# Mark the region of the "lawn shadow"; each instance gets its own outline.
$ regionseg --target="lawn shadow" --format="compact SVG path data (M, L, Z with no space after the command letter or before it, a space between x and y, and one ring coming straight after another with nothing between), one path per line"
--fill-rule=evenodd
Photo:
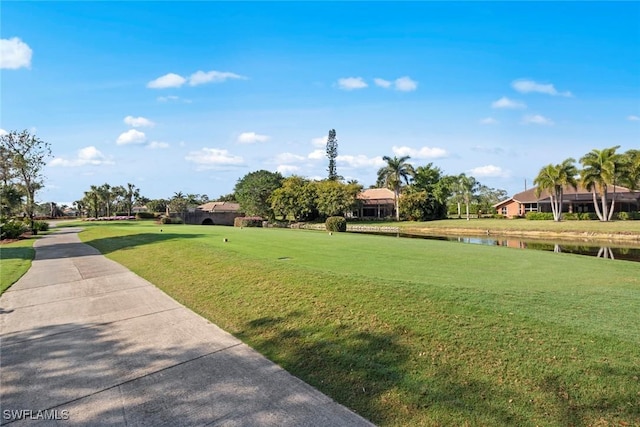
M31 247L0 247L0 260L18 259L23 260L32 260L34 255L34 249Z
M475 425L527 425L527 419L504 404L511 399L525 400L523 396L516 395L510 390L498 388L491 382L471 378L456 366L443 364L431 375L423 375L415 370L420 368L408 346L403 344L400 331L378 332L355 330L343 325L325 325L316 328L308 326L294 328L291 324L302 321L303 314L295 313L287 316L258 318L247 323L246 329L236 335L301 379L319 389L376 424L426 424L443 425L463 421ZM318 336L331 337L324 340Z

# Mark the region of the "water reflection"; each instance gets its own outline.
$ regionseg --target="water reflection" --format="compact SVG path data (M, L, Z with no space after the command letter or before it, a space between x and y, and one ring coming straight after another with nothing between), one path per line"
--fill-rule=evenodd
M592 256L602 258L616 260L626 260L640 262L640 248L619 246L611 245L603 246L593 242L579 242L563 241L559 242L545 241L499 236L485 237L471 236L427 235L403 233L394 233L360 232L367 234L384 235L408 238L420 238L434 240L452 241L461 243L476 244L494 246L501 246L520 249L528 249L550 251L557 253L567 253Z

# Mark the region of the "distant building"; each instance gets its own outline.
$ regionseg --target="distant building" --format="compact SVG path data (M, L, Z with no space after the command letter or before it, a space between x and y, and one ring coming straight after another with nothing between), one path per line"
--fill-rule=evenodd
M535 195L537 187L535 187L516 194L509 198L494 205L498 213L511 218L524 216L529 212L552 212L549 192L545 190L538 196ZM563 201L562 212L567 213L595 213L592 193L579 185L576 190L569 186L563 188ZM640 192L634 192L624 187L616 186L616 192L610 191L607 197L607 202L610 204L613 197L615 196L614 212L630 212L640 210ZM601 200L598 196L598 204Z
M374 188L361 191L357 196L358 201L360 202L357 210L353 212L352 217L363 219L382 219L395 216L395 201L394 192L386 188Z
M241 212L240 205L234 202L208 202L184 213L184 221L186 224L209 225L233 225L235 217L241 217L245 216L243 212Z

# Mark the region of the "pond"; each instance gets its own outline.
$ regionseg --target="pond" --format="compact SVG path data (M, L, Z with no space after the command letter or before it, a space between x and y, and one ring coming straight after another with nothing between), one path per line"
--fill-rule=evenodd
M390 232L386 232L353 231L351 232L378 235L383 235L402 238L416 238L474 244L493 246L503 246L511 248L541 250L559 253L568 253L592 256L603 258L633 261L640 262L640 248L613 243L605 245L598 242L590 242L554 241L529 239L507 236L465 236L443 235L427 235L406 233Z

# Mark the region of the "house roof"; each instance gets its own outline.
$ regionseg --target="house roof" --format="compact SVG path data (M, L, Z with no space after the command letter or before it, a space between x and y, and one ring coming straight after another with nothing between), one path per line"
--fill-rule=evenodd
M394 192L386 188L374 188L372 189L367 189L362 191L357 195L357 199L362 201L365 204L394 204L395 202Z
M196 209L207 212L240 212L240 205L237 203L224 201L226 202L209 202L199 206Z
M536 191L537 187L534 187L514 195L508 199L495 204L494 207L498 207L502 205L513 201L521 203L525 203L548 202L550 197L550 192L546 190L542 191L539 196L536 196ZM567 185L563 187L563 200L568 201L592 201L592 193L578 184L577 189ZM638 197L638 193L635 193L627 188L619 186L616 186L616 200L625 200L635 201ZM610 189L609 194L613 193Z

